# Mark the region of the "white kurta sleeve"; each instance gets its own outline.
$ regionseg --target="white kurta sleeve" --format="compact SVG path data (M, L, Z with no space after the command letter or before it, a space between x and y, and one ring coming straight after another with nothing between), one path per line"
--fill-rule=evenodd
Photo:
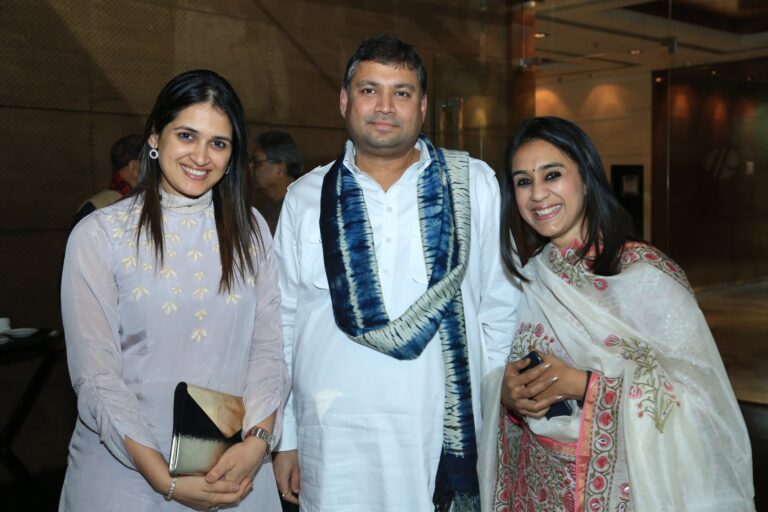
M272 239L267 225L260 214L256 214L262 236L263 257L259 258L256 279L257 301L248 372L244 394L245 411L244 428L250 428L276 412L273 434L276 440L280 437L283 419L283 404L290 386L289 376L283 358L283 340L280 313L280 294Z
M509 353L517 321L517 311L521 292L517 280L509 274L503 264L500 249L500 197L498 183L492 170L484 162L473 160L472 173L476 174L477 191L476 196L479 200L472 205L473 215L477 215L479 232L476 239L478 244L470 249L479 254L481 270L480 299L478 311L478 318L483 330L487 353L489 371L505 364Z
M276 231L275 246L281 295L281 306L284 347L284 358L288 368L292 371L292 358L299 273L298 272L298 259L295 238L295 207L290 188L285 199ZM297 428L293 408L292 391L287 398L284 414L283 436L276 450L281 451L293 450L297 448Z
M126 466L135 468L124 446L126 436L143 445L160 451L159 446L140 411L136 396L127 387L122 378L122 360L117 286L110 264L111 248L108 235L98 224L95 215L78 223L68 241L62 277L61 298L69 371L77 399L79 418L89 428L98 434L110 453Z

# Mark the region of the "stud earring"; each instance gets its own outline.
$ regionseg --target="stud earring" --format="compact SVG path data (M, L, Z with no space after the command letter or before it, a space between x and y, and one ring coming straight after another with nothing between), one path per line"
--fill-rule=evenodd
M154 160L158 159L159 155L159 151L155 147L151 147L151 148L149 152L149 157Z
M228 175L230 171L230 167L228 166L225 172L225 176L227 173Z

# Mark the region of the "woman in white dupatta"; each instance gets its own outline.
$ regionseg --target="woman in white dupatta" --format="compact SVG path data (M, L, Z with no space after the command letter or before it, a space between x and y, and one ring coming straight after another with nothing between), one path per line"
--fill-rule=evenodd
M630 218L614 198L596 150L585 133L569 121L546 116L525 121L507 149L505 173L502 178L502 248L506 266L523 281L524 296L508 365L486 378L483 396L483 423L479 467L484 511L754 511L750 444L744 422L713 339L682 269L657 249L632 237ZM564 400L572 412L546 418L551 406ZM537 351L544 363L528 369L530 350Z

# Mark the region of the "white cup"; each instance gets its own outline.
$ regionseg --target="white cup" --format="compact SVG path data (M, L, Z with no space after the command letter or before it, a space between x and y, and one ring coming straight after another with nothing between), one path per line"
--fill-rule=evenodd
M10 323L10 319L6 317L0 317L0 333L10 330L11 327Z

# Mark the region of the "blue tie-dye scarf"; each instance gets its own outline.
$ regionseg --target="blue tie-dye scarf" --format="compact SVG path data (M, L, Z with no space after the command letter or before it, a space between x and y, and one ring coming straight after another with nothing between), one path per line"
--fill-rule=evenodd
M476 471L477 454L472 405L467 342L461 288L469 257L470 237L469 160L467 153L436 149L423 134L421 138L429 153L432 162L418 178L418 200L422 244L429 277L428 289L398 319L390 320L386 312L380 284L372 232L363 193L352 172L344 164L344 153L338 158L325 177L322 188L320 223L325 265L336 323L343 332L355 342L400 360L416 359L439 331L446 377L443 445L433 500L437 510L475 510L479 508L479 492Z

